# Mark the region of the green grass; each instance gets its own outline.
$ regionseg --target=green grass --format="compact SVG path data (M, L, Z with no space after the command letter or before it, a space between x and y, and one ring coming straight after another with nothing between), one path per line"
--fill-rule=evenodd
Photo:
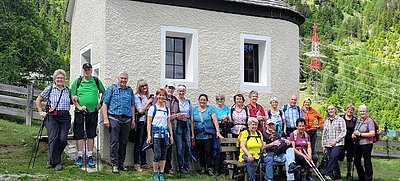
M40 127L36 126L31 127L17 124L0 119L0 176L6 174L15 174L20 175L20 180L126 180L151 180L151 172L147 171L139 173L134 171L122 172L115 174L111 173L111 167L103 163L103 170L95 173L87 173L73 165L73 160L68 160L66 155L63 155L63 161L65 169L61 171L57 171L45 168L47 157L47 152L48 148L47 144L40 144L39 154L36 160L35 167L32 169L27 169L28 165L34 145L34 139ZM373 158L374 172L374 180L381 181L400 181L400 174L399 170L400 166L400 159L392 159L388 160L383 158ZM179 177L166 177L171 180L226 180L222 177L217 177L201 176L197 174L192 174ZM343 163L342 170L342 175L345 175L345 163Z

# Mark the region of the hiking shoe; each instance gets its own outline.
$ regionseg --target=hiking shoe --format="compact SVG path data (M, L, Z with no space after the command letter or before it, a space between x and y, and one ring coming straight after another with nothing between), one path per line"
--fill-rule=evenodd
M128 171L128 169L124 166L118 166L118 169L122 171Z
M188 174L188 172L184 167L180 167L179 171L181 172L179 173Z
M151 169L150 165L146 164L144 164L140 166L142 169L147 169L145 170Z
M204 175L206 172L204 168L201 168L200 173L202 175Z
M92 168L95 167L95 162L94 164L93 158L94 157L90 156L89 155L87 165Z
M302 167L295 164L297 163L293 162L289 165L288 172L289 173L293 173L299 169L300 168Z
M46 168L54 168L54 167L51 163L50 165L50 161L48 161L46 165Z
M158 181L159 179L159 174L156 172L153 173L153 178L152 176L153 180L157 180Z
M64 167L59 163L54 167L56 171L64 170L63 169Z
M112 173L118 173L119 172L118 167L119 166L113 166L112 169Z
M159 175L159 179L160 181L164 181L165 179L165 174L164 173L160 173Z
M76 165L80 167L83 165L83 157L81 156L79 156L75 162L75 166Z
M163 174L167 173L165 174L175 175L175 172L172 170L168 170Z
M135 164L134 167L135 170L139 172L142 172L143 171L140 166L139 164Z
M209 176L213 176L214 174L213 169L212 168L208 168L207 171L207 172Z

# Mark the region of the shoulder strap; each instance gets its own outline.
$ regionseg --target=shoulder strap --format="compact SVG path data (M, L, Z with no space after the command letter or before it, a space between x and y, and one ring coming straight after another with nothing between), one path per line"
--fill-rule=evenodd
M94 79L98 90L100 91L99 80L96 76L93 76Z
M283 111L281 110L279 110L279 113L282 120L283 120Z
M63 89L62 88L60 95L56 104L55 108L57 111L57 108L61 99L63 91L65 90Z
M301 110L299 106L296 106L296 107L298 111L299 119L301 116L300 110L301 112Z
M272 114L271 110L268 110L267 113L269 119L271 119L272 115Z
M48 96L48 102L51 103L50 96L51 93L53 88L53 84L52 86L51 84L49 92L47 98Z

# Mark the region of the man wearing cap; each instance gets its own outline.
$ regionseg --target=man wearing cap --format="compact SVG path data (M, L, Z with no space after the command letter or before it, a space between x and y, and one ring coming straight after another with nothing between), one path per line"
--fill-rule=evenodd
M172 126L173 131L173 135L175 136L176 126L177 123L176 118L180 116L179 104L179 100L173 95L175 90L175 85L173 82L169 82L165 85L165 89L167 93L166 102L165 104L170 111L170 118ZM169 174L175 174L175 173L172 169L172 163L171 165L172 155L172 148L170 145L167 150L166 162L164 170L164 173ZM153 104L157 103L158 99L156 97L153 102Z
M75 113L73 127L74 137L76 140L77 154L77 158L75 163L78 167L83 165L83 159L87 159L87 165L91 167L95 166L92 155L93 154L94 140L96 136L96 132L98 120L98 111L101 107L102 103L99 103L99 96L105 92L105 89L101 81L96 77L92 76L92 67L90 63L86 63L82 66L84 74L76 79L74 81L71 88L71 95L73 98L73 102L76 108ZM83 151L84 144L85 134L87 139L87 152L86 154L87 158L84 158ZM84 122L86 122L86 130L84 130Z
M266 174L264 179L268 181L273 180L273 162L281 162L279 163L285 162L285 168L286 172L287 180L295 180L294 173L298 168L295 162L295 154L290 141L287 139L281 138L280 134L275 131L275 127L273 119L268 119L266 123L268 128L263 132L263 136L264 148L266 148L266 155L264 159L266 166L265 172Z

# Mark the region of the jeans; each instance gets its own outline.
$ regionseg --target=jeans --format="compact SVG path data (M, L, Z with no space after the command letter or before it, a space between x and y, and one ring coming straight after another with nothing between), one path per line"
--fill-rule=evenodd
M264 157L265 167L266 167L265 170L266 175L265 176L265 180L273 180L273 161L278 162L280 163L285 162L285 167L287 178L287 180L295 180L294 173L288 173L289 167L290 164L295 162L295 153L293 148L288 148L285 153L278 155L273 154L273 152L266 154L268 155Z
M134 146L134 164L139 164L143 165L147 164L146 161L146 151L142 151L143 145L147 138L147 128L144 123L143 121L139 121L139 122L137 126L137 135L136 142ZM140 163L139 161L140 159Z
M71 125L71 118L69 112L70 111L58 111L58 116L54 116L46 115L49 116L46 120L45 124L47 132L49 145L49 164L53 165L54 166L60 163L61 163L61 156L64 150L68 143L67 142L68 131Z
M125 118L119 117L109 116L110 125L109 129L110 135L110 156L111 162L113 166L123 166L124 164L126 153L126 146L128 142L128 138L131 127L132 118Z
M248 159L247 154L246 156L244 153L243 158L246 162L247 170L249 178L250 181L254 181L256 180L255 176L255 172L257 168L257 160L255 159L251 162L248 161Z
M176 136L177 156L178 164L179 168L186 167L188 168L189 166L189 158L191 142L190 141L190 135L189 131L186 126L183 126L186 124L178 124L178 126L181 126L182 130L180 133L177 130Z
M360 145L356 144L355 149L354 163L356 167L358 175L360 181L368 181L372 180L373 176L373 172L371 158L371 154L373 146L373 144ZM361 157L363 157L364 161L364 168L361 162Z
M326 164L324 168L321 172L325 175L330 176L336 176L332 173L336 170L340 170L339 168L338 159L339 155L340 155L343 148L343 146L337 146L333 147L325 147L327 150L329 155L329 159ZM340 171L336 172L340 175Z
M309 136L311 144L312 154L313 155L315 155L316 154L315 149L317 138L317 130L310 130L312 131L307 131L307 133Z

